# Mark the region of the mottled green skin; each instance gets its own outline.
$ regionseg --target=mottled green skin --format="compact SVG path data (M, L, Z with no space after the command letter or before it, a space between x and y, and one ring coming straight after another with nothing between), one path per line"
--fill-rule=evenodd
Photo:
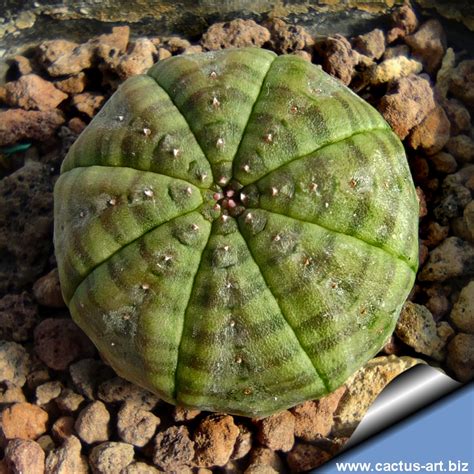
M393 329L401 307L412 286L417 266L417 199L401 143L373 108L317 67L295 56L279 56L255 48L177 57L159 62L146 75L130 78L118 90L70 149L55 190L55 243L63 294L74 318L120 375L157 393L167 401L191 407L253 416L265 415L332 391L379 350ZM239 180L249 200L242 215L224 220L212 197L221 178Z

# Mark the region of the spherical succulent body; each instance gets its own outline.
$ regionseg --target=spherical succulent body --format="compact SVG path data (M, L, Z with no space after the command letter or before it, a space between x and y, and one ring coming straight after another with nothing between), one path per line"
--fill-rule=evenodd
M334 390L378 351L393 329L403 303L412 286L417 265L417 199L401 143L375 109L317 67L295 56L281 56L256 48L180 56L158 62L147 74L127 79L71 147L55 189L55 245L63 294L73 317L120 375L154 392L170 403L252 416L266 415Z

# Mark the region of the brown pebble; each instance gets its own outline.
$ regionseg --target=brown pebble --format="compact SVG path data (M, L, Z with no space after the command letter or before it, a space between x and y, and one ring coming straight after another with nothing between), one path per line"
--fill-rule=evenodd
M454 374L457 379L461 382L468 382L474 378L474 334L457 333L448 345L447 365Z
M344 36L338 34L318 41L315 45L315 49L322 60L322 67L327 73L339 79L343 84L347 85L351 82L354 72L354 68L357 62L357 57L350 44Z
M65 439L63 443L60 447L49 452L46 459L46 473L51 474L89 474L89 468L85 456L81 455L81 443L75 436L71 436Z
M8 469L8 473L13 474L43 474L45 465L45 453L39 444L31 440L15 439L8 442L5 452L4 460Z
M40 305L55 308L62 308L66 306L62 296L57 267L55 268L35 282L33 286L33 291L35 298Z
M149 411L142 409L133 402L125 402L120 409L117 416L117 429L120 440L138 447L143 447L151 440L155 433L157 427L161 421L158 417Z
M81 440L89 444L108 440L110 433L109 427L110 415L105 405L101 401L96 401L91 403L81 410L74 425L75 430Z
M216 415L210 415L203 419L198 426L195 432L194 437L196 453L195 460L197 465L202 467L223 466L228 462L233 451L235 443L240 432L239 428L235 425L233 417L229 415L224 416Z
M191 464L195 453L194 448L194 443L190 438L188 428L184 426L172 426L167 429L158 433L154 438L153 459L153 463L158 467L166 471L181 471L183 467Z
M196 418L201 412L200 410L191 409L187 409L183 407L178 406L174 406L176 407L173 407L173 418L175 422L184 422L189 421Z
M274 51L280 54L286 54L304 50L306 49L310 50L314 44L314 40L310 34L301 26L288 24L280 18L272 18L263 24L270 32L271 37L269 43Z
M6 341L0 341L0 380L10 382L22 388L26 381L26 377L31 368L31 360L30 356L24 347L18 343Z
M236 48L249 47L260 47L265 43L270 40L270 33L267 28L262 27L252 20L236 19L229 22L221 23L216 23L209 27L202 37L201 43L204 48L208 50L215 50L224 49L232 47Z
M433 165L436 171L440 173L446 174L450 174L455 172L457 168L457 163L455 159L451 154L444 152L440 152L436 154L429 157L430 161Z
M37 356L50 368L56 370L66 370L73 361L82 357L92 357L95 353L95 348L92 343L87 337L71 319L67 318L50 318L44 320L35 328L34 335L34 346Z
M50 138L64 121L64 116L62 112L56 109L43 111L16 109L9 109L5 111L0 111L0 146L12 145L23 140L39 140L43 142Z
M435 19L430 19L421 25L416 33L405 38L405 42L410 46L413 56L423 62L425 70L430 74L435 74L441 64L446 48L446 36L443 28L440 22Z
M331 454L323 450L317 446L305 443L297 443L292 450L287 455L287 462L292 472L298 473L303 472L307 472L320 466L329 460L332 456Z
M264 465L269 466L278 472L283 472L285 468L282 460L276 452L268 448L257 445L253 447L250 453L250 462L249 467L257 465Z
M17 438L27 440L34 440L47 431L48 413L39 407L29 403L16 403L8 407L4 408L0 414L0 441L3 447L9 440Z
M8 404L13 403L26 402L26 398L21 388L14 384L8 381L2 381L0 384L0 404Z
M401 78L390 83L386 95L382 97L378 108L379 110L398 136L403 140L409 133L411 129L422 122L428 114L435 106L432 87L429 82L421 77L412 75L410 76Z
M32 335L33 329L37 322L38 314L38 309L36 304L27 291L20 294L8 294L0 299L0 339L19 342L27 341Z
M94 447L90 452L89 459L90 464L94 473L99 474L115 474L119 473L133 461L134 453L133 445L119 442L106 442Z
M237 460L242 458L246 456L252 447L252 433L245 425L239 424L238 426L239 430L239 434L236 441L231 457L232 460Z
M385 51L385 36L382 30L378 29L374 29L368 33L361 35L355 37L352 41L354 49L358 52L372 59L376 59L377 60L381 58Z
M62 412L75 412L80 406L84 400L83 396L74 392L73 390L66 388L61 391L60 396L55 399L55 403Z
M474 161L474 140L470 137L466 135L461 134L451 138L447 143L446 146L447 151L452 155L453 155L458 163L469 163Z
M280 451L287 452L292 448L294 441L295 417L290 411L283 411L260 420L257 422L258 430L258 439L261 444L275 451Z
M55 87L60 90L67 94L79 94L83 92L87 84L87 80L86 76L84 72L79 72L78 74L72 75L64 79L54 81Z
M85 93L78 94L74 96L70 104L75 107L78 111L86 115L91 118L95 115L102 106L105 101L105 96L101 94L97 93L89 92L83 92Z
M74 429L74 425L75 421L73 417L69 416L62 416L56 420L52 426L51 433L54 438L57 442L61 442L75 433Z
M56 398L61 394L63 386L59 380L55 380L53 381L49 381L43 384L37 386L35 390L36 400L36 404L40 405L44 405L48 403L52 400Z
M423 120L412 129L407 141L408 144L415 150L420 148L428 155L432 155L441 151L450 138L450 123L446 114L443 108L437 105L433 110L431 110Z
M26 110L33 109L43 111L55 108L69 96L59 90L50 82L46 81L36 74L28 74L13 82L9 82L5 85L6 93L6 102L13 107L20 107Z

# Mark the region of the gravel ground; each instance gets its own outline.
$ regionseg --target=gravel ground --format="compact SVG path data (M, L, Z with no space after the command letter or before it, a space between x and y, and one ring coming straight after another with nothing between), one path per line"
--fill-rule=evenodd
M406 5L392 12L392 26L385 31L376 29L351 39L338 35L314 39L303 28L275 19L261 25L242 19L212 25L196 45L180 37L130 38L130 28L122 25L81 45L61 39L43 42L23 56L12 56L6 83L0 87L0 337L0 472L74 474L86 473L244 473L305 472L324 463L339 451L377 395L391 379L419 362L440 367L458 381L467 382L474 377L474 207L474 132L470 121L474 106L474 63L465 51L449 49L442 26L436 19L420 18ZM379 354L334 393L264 419L253 419L188 410L168 405L150 393L116 376L100 357L93 345L71 320L61 296L52 243L53 187L67 149L120 83L128 77L144 72L155 62L173 55L244 46L266 47L280 54L296 54L321 66L379 109L404 143L420 201L420 269L415 286L390 340Z

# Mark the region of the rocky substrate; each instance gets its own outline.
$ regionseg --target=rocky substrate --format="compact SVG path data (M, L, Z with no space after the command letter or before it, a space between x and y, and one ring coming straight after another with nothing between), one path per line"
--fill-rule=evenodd
M440 367L458 381L467 382L474 377L474 205L474 134L470 119L474 108L474 60L468 59L466 52L449 49L441 23L434 19L418 18L408 5L394 10L388 30L377 29L351 39L338 35L315 39L302 28L275 18L260 25L244 19L212 25L196 45L181 37L131 39L129 27L122 26L80 45L63 39L43 42L34 49L10 58L6 84L0 86L0 331L0 445L3 455L0 472L65 474L98 473L246 473L305 472L324 463L340 450L372 402L389 381L418 362ZM145 71L155 62L173 55L244 46L266 47L280 54L296 54L319 65L378 108L404 143L420 201L420 269L410 301L406 303L394 333L381 354L360 370L335 393L264 419L252 419L176 408L116 376L71 319L61 296L52 245L53 189L62 159L71 144L123 79Z

